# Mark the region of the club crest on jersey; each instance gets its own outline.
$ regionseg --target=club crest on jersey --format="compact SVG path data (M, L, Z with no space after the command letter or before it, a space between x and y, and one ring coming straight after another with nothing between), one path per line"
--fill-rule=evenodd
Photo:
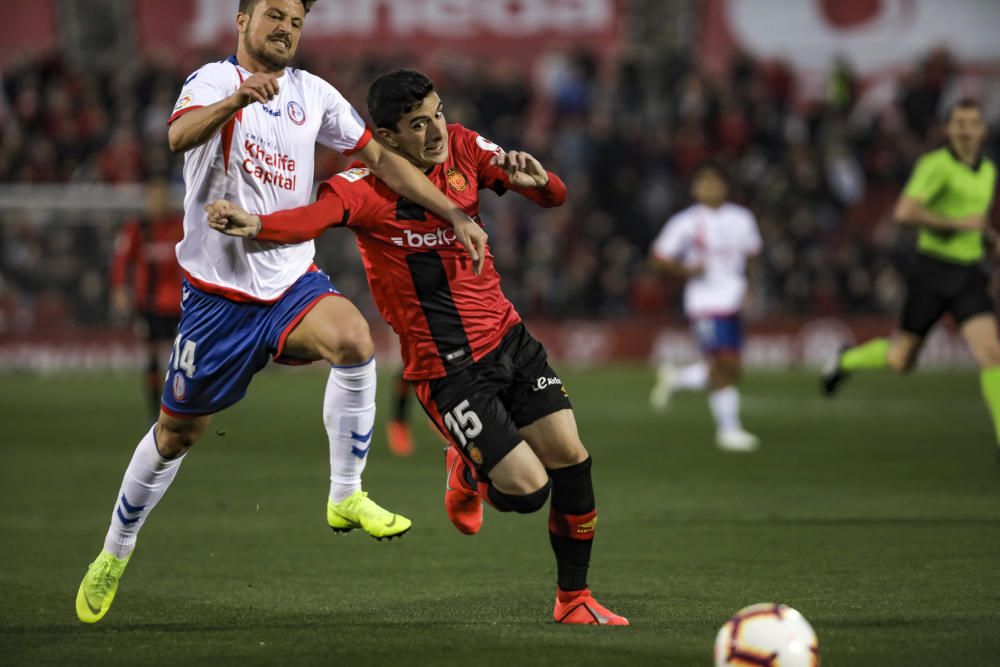
M306 115L303 107L297 101L289 101L286 107L288 118L294 123L301 126L306 121Z
M452 168L447 171L446 178L448 185L453 189L457 191L464 191L468 185L467 179L463 173L455 168Z
M477 136L476 141L477 145L484 150L490 152L499 153L502 149L498 145L487 139L481 136Z
M466 448L466 451L470 459L477 465L481 465L483 462L483 456L481 450L473 443L469 443Z
M178 401L183 401L186 397L186 382L182 373L178 372L174 374L172 385L172 390L174 398Z

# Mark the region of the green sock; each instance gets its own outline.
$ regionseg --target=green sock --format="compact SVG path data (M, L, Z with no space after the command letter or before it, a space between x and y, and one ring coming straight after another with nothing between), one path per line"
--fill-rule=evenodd
M983 370L980 374L981 388L992 418L997 438L998 445L1000 442L1000 367L994 367Z
M847 371L852 371L864 369L876 369L886 367L889 342L887 338L877 338L848 349L841 355L840 364L841 368Z

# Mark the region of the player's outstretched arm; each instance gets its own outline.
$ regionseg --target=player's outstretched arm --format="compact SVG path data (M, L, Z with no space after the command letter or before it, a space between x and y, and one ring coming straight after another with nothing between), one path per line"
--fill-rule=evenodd
M474 273L480 274L486 256L485 249L487 238L486 232L459 207L432 184L419 169L403 158L386 149L377 141L369 141L357 154L376 177L401 196L423 207L452 224L457 239L464 247L473 261Z
M206 205L205 210L209 226L219 232L235 237L256 238L261 228L261 221L259 216L249 213L236 204L225 200L217 200Z
M943 231L980 230L986 225L986 216L982 214L973 215L962 218L951 218L936 214L927 209L920 200L903 194L898 201L894 211L894 220L897 224L915 226L921 226Z
M500 170L503 174L504 185L510 189L544 207L560 206L566 201L567 191L564 183L554 173L546 171L537 159L527 152L519 151L500 151L491 159L490 164Z
M172 152L183 152L207 142L227 122L239 111L253 102L265 103L278 94L278 78L276 74L267 72L259 72L248 77L232 95L211 105L192 110L176 118L170 125L168 132L168 144Z
M327 228L343 223L345 207L339 196L331 190L321 188L319 198L311 204L270 214L260 215L249 213L234 203L224 200L218 200L206 205L205 209L209 226L217 231L231 236L255 239L266 242L287 244L300 243L318 238Z

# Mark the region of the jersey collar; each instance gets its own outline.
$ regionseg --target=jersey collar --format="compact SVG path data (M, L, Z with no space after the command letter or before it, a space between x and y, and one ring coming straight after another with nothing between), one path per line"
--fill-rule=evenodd
M980 150L975 159L972 165L966 165L974 172L978 172L982 164L983 158L982 150ZM946 142L946 147L953 159L961 164L965 165L961 158L949 142Z

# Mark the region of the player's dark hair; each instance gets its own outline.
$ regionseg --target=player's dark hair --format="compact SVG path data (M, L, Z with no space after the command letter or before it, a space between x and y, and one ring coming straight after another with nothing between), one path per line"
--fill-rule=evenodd
M261 0L240 0L238 13L252 14L253 10L260 1ZM300 0L302 3L304 8L305 14L308 14L312 6L317 0Z
M709 159L698 163L691 172L690 183L693 184L703 173L712 173L722 180L726 185L728 189L732 190L733 184L728 171L721 162L713 159Z
M380 76L370 86L367 99L368 110L372 120L376 127L389 129L395 132L399 131L398 122L401 117L415 108L434 90L434 84L426 75L413 70L399 69Z
M955 111L961 109L977 109L982 115L982 106L980 102L974 98L970 97L963 97L948 107L944 117L944 122L950 122Z

